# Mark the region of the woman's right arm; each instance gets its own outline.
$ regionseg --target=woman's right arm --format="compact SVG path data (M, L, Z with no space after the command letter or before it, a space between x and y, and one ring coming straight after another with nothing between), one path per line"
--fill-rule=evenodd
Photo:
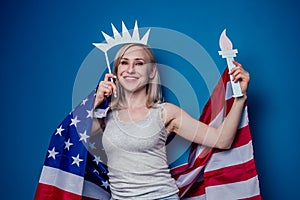
M94 109L102 103L105 99L107 97L111 95L116 91L116 87L114 83L110 81L108 81L112 78L116 78L116 76L112 74L106 74L104 80L100 82L97 88L97 90L94 103ZM94 135L102 131L101 122L103 119L93 118L92 123L91 131L91 135Z

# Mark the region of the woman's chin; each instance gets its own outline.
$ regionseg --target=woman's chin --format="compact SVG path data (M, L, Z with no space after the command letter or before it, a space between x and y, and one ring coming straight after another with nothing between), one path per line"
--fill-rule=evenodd
M142 89L146 90L146 87L134 86L127 86L122 88L124 89L124 90L129 93L134 93L144 90Z

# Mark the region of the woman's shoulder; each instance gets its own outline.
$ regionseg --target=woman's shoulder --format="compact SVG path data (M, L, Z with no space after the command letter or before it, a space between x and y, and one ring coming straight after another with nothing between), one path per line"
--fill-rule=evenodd
M172 112L170 111L176 111L181 110L181 108L174 104L169 102L165 102L163 103L162 104L162 108L163 106L164 110Z
M174 104L167 102L163 102L161 103L157 103L151 106L151 107L155 109L156 108L162 108L167 110L178 109L180 108Z
M181 110L182 109L174 104L167 102L162 102L164 103L157 104L157 108L158 107L162 108L162 115L165 122L168 122L175 118L178 115L180 115Z

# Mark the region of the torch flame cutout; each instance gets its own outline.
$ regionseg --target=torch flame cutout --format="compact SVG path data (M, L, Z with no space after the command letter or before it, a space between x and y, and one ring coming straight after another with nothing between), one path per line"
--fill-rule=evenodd
M219 44L222 51L227 50L232 50L233 46L231 41L230 40L227 36L226 33L226 29L224 29L224 31L222 33L220 37Z

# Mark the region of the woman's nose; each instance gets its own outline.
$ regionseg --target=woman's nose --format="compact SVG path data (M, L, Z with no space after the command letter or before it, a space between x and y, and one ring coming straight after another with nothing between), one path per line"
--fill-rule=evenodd
M128 73L134 73L135 72L135 68L134 63L129 63L127 70Z

